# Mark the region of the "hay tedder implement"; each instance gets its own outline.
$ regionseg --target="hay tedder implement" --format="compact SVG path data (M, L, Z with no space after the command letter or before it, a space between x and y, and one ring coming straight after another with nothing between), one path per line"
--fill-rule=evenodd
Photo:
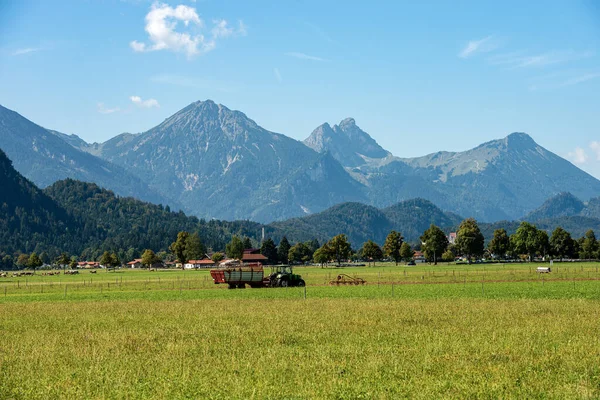
M346 274L339 274L335 280L330 281L330 285L363 285L367 283L364 279L356 277L352 277Z

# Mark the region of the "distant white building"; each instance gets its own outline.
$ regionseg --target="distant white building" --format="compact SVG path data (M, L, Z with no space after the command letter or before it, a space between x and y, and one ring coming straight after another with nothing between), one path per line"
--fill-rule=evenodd
M455 244L457 238L457 234L456 232L452 232L450 233L449 234L447 238L449 243L450 244Z

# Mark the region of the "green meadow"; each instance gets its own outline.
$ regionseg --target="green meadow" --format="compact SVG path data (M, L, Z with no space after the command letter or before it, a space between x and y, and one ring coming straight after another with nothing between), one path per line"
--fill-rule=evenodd
M99 271L95 274L84 271L77 275L0 278L0 399L97 398L131 399L230 398L284 399L317 398L345 399L370 398L600 398L600 282L599 263L555 264L551 274L537 274L533 264L406 266L381 263L374 267L325 268L305 267L295 269L308 282L305 288L227 289L211 282L208 271ZM367 280L364 286L329 286L340 272Z

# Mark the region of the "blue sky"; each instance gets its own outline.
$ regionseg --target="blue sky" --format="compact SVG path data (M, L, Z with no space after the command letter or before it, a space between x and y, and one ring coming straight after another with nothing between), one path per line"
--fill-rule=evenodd
M255 1L211 0L154 2L141 0L35 1L0 1L0 103L45 127L79 135L87 141L103 141L123 132L144 132L193 101L209 99L244 112L263 127L302 140L322 122L336 123L351 116L386 149L401 157L418 156L440 150L464 150L515 131L528 132L537 142L600 178L600 4L593 1L416 1Z

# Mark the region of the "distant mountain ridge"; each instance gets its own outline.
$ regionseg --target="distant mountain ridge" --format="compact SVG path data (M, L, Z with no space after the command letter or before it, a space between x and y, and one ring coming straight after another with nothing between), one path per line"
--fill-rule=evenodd
M132 196L156 203L170 204L175 208L179 208L176 201L154 191L149 188L147 184L121 167L73 147L75 143L86 143L75 135L69 136L70 141L65 141L65 135L54 131L50 131L35 124L15 112L0 106L0 147L13 162L14 166L18 171L37 185L43 188L61 179L70 178L86 181L92 181L102 186L113 190L118 194L124 196Z
M39 132L51 132L54 141L60 138L62 148L70 147L76 151L62 157L69 151L50 151L44 166L36 162L40 151L31 143L10 152L19 170L42 186L66 177L95 182L118 193L158 202L177 204L200 218L249 219L264 223L312 214L344 202L359 202L382 208L410 199L422 198L456 214L474 217L481 221L515 220L532 211L550 196L566 191L583 200L600 196L600 181L539 145L526 133L513 133L502 139L494 140L463 152L440 152L416 158L398 158L384 149L350 117L336 125L322 124L303 142L264 129L244 114L208 100L192 103L150 130L138 134L124 133L102 143L89 144L74 135L67 135L37 127ZM22 128L22 122L12 124L9 131L18 133ZM9 146L18 140L10 139Z
M523 219L529 221L535 221L563 217L570 217L579 216L600 219L600 197L594 198L585 203L569 192L563 192L546 200L539 208L526 215Z

